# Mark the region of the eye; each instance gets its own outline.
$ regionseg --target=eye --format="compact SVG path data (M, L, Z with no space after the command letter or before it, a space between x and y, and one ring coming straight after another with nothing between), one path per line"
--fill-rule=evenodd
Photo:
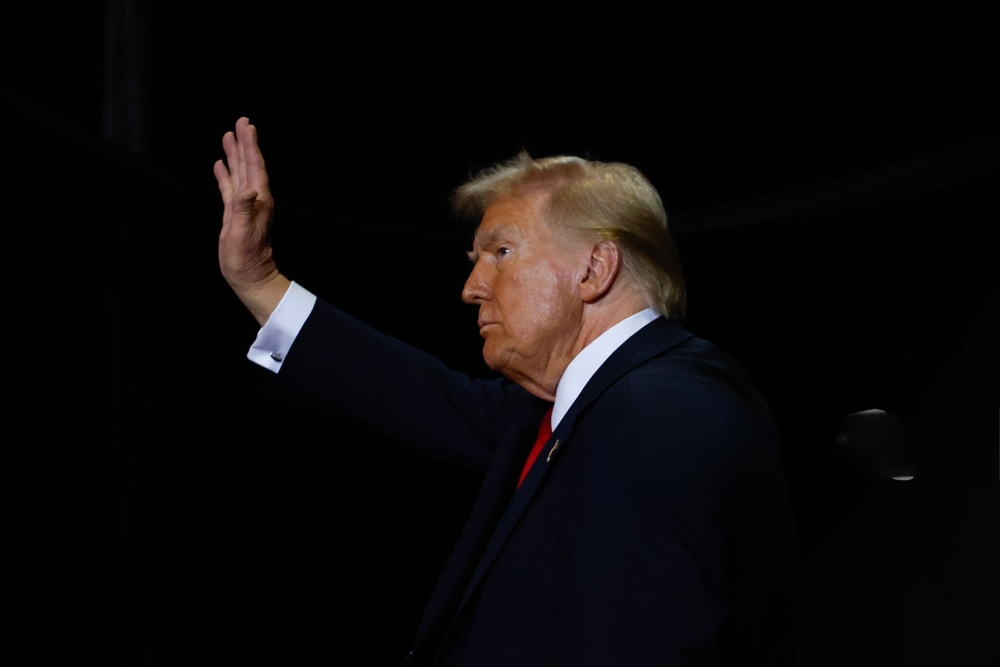
M503 246L499 246L496 251L497 257L502 257L508 255L511 251L510 247Z

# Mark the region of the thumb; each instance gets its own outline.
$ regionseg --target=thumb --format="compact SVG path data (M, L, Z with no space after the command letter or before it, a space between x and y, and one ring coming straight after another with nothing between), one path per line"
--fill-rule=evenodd
M254 207L258 194L256 190L244 190L235 196L233 202L233 211L238 215L248 218L252 215Z

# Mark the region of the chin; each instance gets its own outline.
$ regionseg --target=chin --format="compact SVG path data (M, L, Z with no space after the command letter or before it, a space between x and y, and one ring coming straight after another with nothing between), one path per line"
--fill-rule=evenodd
M486 364L492 371L501 372L502 370L501 365L491 359L488 355L484 354L484 360Z
M489 345L485 345L483 352L483 358L487 366L493 371L502 373L505 365L495 351L491 350Z

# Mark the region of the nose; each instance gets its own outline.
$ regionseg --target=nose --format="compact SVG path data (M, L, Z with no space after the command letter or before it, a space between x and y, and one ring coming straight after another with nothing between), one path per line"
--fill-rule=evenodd
M475 264L463 288L462 294L462 298L465 303L472 305L477 304L492 297L492 291L486 274L488 270L484 265L483 258L480 258Z

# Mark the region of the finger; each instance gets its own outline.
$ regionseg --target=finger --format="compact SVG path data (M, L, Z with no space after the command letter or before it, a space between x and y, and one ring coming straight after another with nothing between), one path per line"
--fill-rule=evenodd
M247 171L247 186L257 191L262 198L269 197L269 183L263 157L260 151L257 135L257 130L255 126L249 125L246 132L247 140L244 147Z
M238 159L237 164L238 182L240 188L246 187L247 183L246 152L246 145L252 140L248 130L249 122L246 117L242 117L237 121L236 128L237 151Z
M223 160L216 161L213 167L214 174L216 178L222 199L224 204L229 202L232 197L233 191L232 180Z
M236 167L238 160L238 151L236 138L234 132L230 131L223 136L223 146L226 156L226 160L233 190L234 192L240 188L240 184Z

